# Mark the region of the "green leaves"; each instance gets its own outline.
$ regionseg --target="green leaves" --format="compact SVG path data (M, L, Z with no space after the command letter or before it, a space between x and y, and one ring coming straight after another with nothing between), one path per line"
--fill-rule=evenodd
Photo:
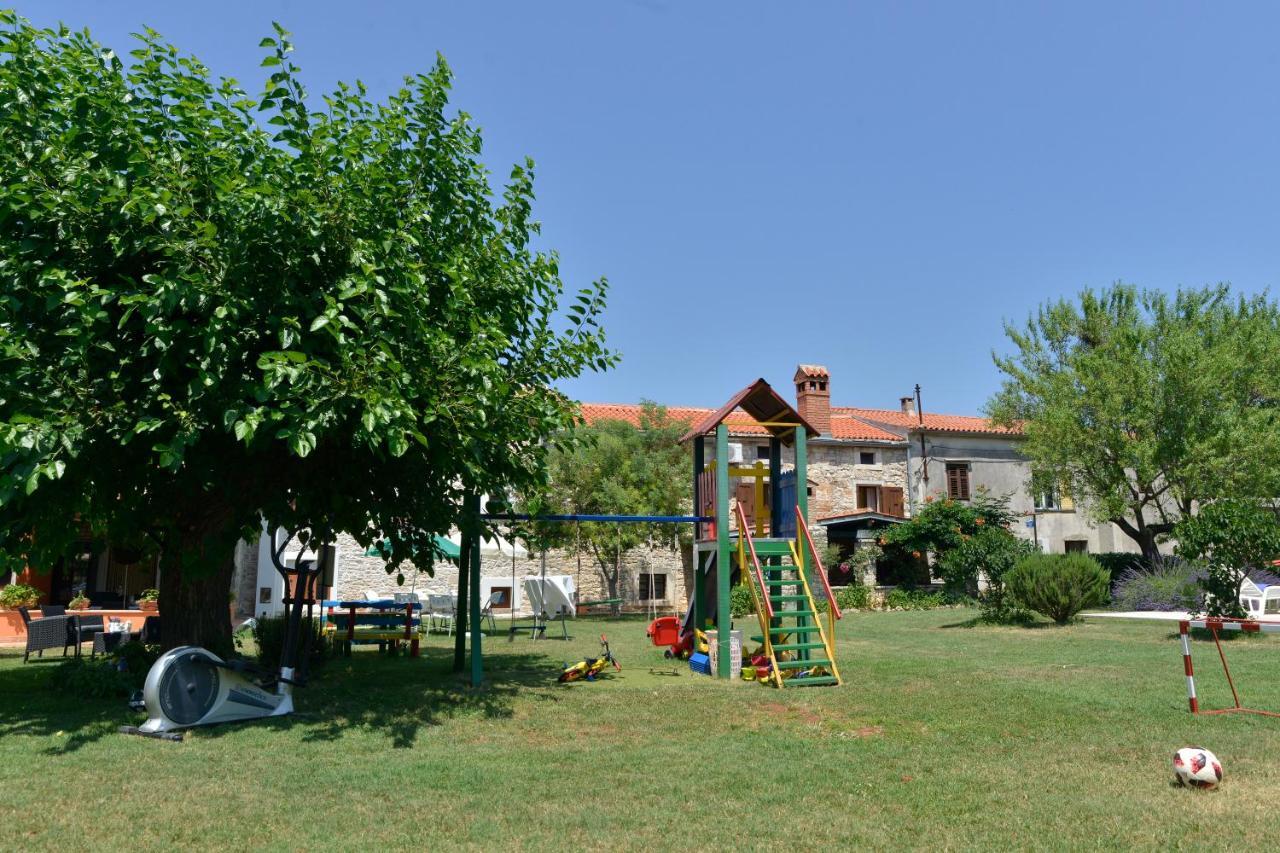
M1280 313L1270 299L1233 297L1228 286L1181 290L1175 296L1118 285L1099 292L1085 291L1076 302L1064 301L1044 306L1022 328L1006 325L1015 353L995 360L1007 380L988 408L996 421L1024 423L1025 449L1043 481L1064 484L1098 520L1114 520L1155 559L1157 540L1168 536L1178 520L1193 513L1197 501L1240 495L1275 494L1280 487L1280 422L1275 401L1280 400Z
M93 529L178 539L175 518L217 519L219 543L261 521L388 536L399 554L429 554L432 541L456 521L463 486L492 494L535 491L546 481L550 438L571 425L575 409L556 384L617 363L601 328L608 282L577 288L566 306L556 257L532 250L532 174L522 166L500 192L490 186L477 125L449 109L450 72L442 60L379 103L359 83L339 86L313 114L283 26L259 42L268 76L257 100L145 30L126 69L84 34L38 29L16 17L0 38L0 212L0 266L6 278L0 309L0 534L51 566L74 531L66 520L78 516Z

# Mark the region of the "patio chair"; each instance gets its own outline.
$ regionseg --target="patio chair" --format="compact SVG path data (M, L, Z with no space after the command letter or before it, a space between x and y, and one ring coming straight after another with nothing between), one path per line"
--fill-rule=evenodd
M40 610L43 617L63 616L66 615L66 609L65 605L54 605L50 604L41 606Z
M496 607L503 607L507 606L505 591L494 591L489 596L485 602L481 611L481 622L488 621L490 630L496 630L496 621L492 610Z
M35 650L38 657L42 657L43 650L61 647L65 658L67 649L72 643L69 618L62 615L31 619L28 614L22 613L26 626L27 637L24 655L24 663L28 662L30 653Z
M159 616L147 616L144 621L140 636L140 639L143 644L158 644L161 640L161 624Z
M456 615L453 597L447 594L429 594L428 599L428 611L429 627L444 625L451 636L456 620Z
M96 615L81 615L70 616L71 622L70 629L73 641L77 646L85 641L92 642L95 634L106 631L105 617L100 614Z

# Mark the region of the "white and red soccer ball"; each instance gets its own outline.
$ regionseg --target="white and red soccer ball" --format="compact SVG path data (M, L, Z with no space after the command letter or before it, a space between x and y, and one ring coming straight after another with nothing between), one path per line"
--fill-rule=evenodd
M1222 767L1217 757L1211 752L1200 747L1185 747L1178 750L1173 757L1173 768L1177 782L1182 785L1200 788L1214 788L1220 783L1223 777Z

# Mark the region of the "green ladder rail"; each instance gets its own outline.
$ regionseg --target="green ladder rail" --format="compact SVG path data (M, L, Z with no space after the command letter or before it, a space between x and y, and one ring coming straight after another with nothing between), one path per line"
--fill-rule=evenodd
M770 663L770 680L778 689L842 684L834 654L833 637L824 630L805 571L803 553L798 542L788 539L753 539L741 506L737 508L739 566L751 592L761 631L750 640L761 645ZM760 555L786 558L790 563L761 567ZM815 568L822 570L815 553ZM815 674L800 674L807 670L817 670Z

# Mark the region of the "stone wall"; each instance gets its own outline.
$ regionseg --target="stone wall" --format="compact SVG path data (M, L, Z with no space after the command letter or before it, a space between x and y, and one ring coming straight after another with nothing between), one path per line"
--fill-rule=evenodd
M342 535L337 542L337 580L336 597L363 597L367 591L382 593L406 592L412 589L421 594L454 593L458 586L458 568L450 562L437 562L433 576L415 572L406 564L403 586L398 585L396 575L388 575L381 558L364 556L364 550L350 536ZM640 600L640 575L644 573L666 575L666 597L654 603L659 612L684 611L692 571L690 551L687 547L679 550L664 548L639 548L623 555L618 579L619 595L628 609L646 609L651 602ZM548 552L546 570L548 575L569 575L575 579L579 602L611 598L605 577L589 553L582 553L580 564L577 555L561 550ZM496 586L511 586L513 563L511 556L482 555L481 576ZM541 571L541 560L537 554L515 559L514 570L516 587L525 576L537 576ZM522 599L520 612L529 612Z

